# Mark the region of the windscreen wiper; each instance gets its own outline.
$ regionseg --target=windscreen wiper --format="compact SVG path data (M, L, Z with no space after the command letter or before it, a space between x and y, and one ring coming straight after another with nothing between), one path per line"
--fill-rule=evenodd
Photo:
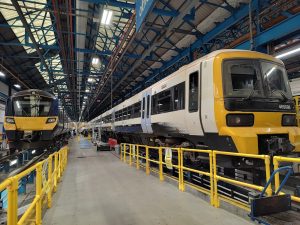
M285 102L289 100L289 99L283 91L278 89L273 89L272 91L271 89L271 94L275 93L273 92L278 92L282 97L282 101Z
M255 88L256 89L259 82L257 81L259 80L256 80L251 91L247 97L242 99L244 100L242 101L246 101L251 100L251 99L253 96L255 92Z

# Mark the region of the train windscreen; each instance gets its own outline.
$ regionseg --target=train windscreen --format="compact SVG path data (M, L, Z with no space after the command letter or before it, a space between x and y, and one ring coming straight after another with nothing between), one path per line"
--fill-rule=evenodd
M27 117L37 117L48 116L53 99L45 97L36 95L28 95L26 96L21 96L13 98L13 102L14 116Z
M292 99L292 95L288 80L287 74L285 68L280 65L270 61L259 60L245 59L237 59L233 60L225 60L223 67L224 93L225 97L232 97L255 98L271 98L283 100Z

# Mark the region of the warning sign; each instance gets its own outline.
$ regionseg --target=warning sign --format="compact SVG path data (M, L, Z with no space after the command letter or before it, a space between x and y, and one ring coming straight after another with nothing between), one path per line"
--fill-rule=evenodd
M172 168L173 170L172 161L172 149L170 148L165 148L165 159L166 167L171 170Z

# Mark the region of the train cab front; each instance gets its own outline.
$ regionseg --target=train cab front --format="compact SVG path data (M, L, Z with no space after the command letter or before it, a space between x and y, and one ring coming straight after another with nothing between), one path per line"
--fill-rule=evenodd
M223 84L217 88L223 89L215 95L215 112L219 135L229 137L234 146L236 151L240 153L278 155L287 155L293 153L300 153L300 130L297 125L295 106L290 88L286 71L282 62L270 56L259 53L245 53L241 52L236 56L226 53L215 60L221 65L219 73Z
M19 92L7 100L4 124L8 141L12 143L21 142L28 142L32 143L38 141L51 140L53 135L53 131L58 123L58 118L56 110L57 106L55 100L55 98L51 95L47 96L43 95L37 90L29 90L27 91Z

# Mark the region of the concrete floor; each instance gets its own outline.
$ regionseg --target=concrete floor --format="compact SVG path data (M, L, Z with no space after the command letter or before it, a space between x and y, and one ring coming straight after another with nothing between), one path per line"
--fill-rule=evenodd
M175 185L166 182L162 183L155 176L147 176L144 171L138 171L134 168L122 162L110 152L96 152L94 148L85 140L81 141L80 145L74 138L70 145L70 154L67 168L63 177L63 181L59 185L57 193L54 194L53 201L53 207L46 212L42 224L49 225L140 225L212 225L216 224L221 225L247 225L252 223L222 209L216 209L203 200L187 192L180 192Z

